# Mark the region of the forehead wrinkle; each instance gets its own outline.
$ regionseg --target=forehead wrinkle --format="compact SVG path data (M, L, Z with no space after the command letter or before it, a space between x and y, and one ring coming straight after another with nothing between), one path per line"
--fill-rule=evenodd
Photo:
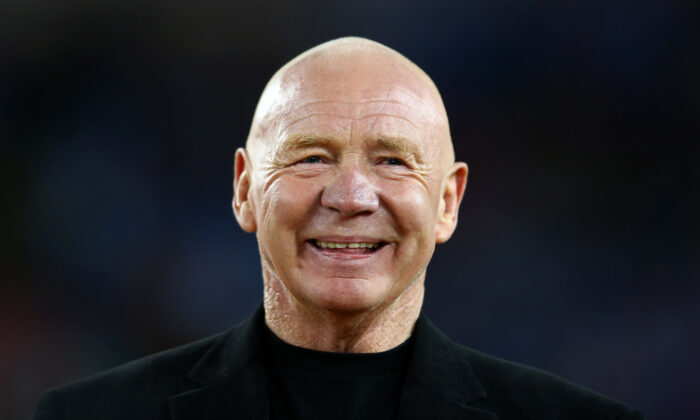
M349 104L358 103L358 104L376 102L388 102L397 103L403 105L409 105L398 99L391 99L392 95L392 91L398 91L409 96L418 101L425 106L429 106L424 97L414 92L410 89L396 84L377 84L356 89L359 92L370 91L379 88L387 88L387 90L384 98L377 96L363 100L351 101L346 101L330 99L305 103L303 106L327 103ZM298 91L308 90L310 86L323 87L326 85L318 84L313 85L303 85L298 87ZM306 95L302 95L297 99L303 99L310 96L315 96L311 93Z
M299 105L289 110L284 117L291 120L287 125L291 125L302 120L307 117L317 115L324 115L333 117L361 119L363 114L368 115L383 115L387 114L393 116L409 112L416 107L403 101L388 99L366 99L368 100L354 101L322 100L307 103ZM396 112L392 112L391 109L396 109ZM298 116L297 119L291 119Z
M402 92L418 100L422 103L425 104L425 102L424 98L408 89L396 84L391 84L393 85L378 85L378 87L386 87L390 88L387 91L387 96L391 96L390 95L393 90L403 91Z
M378 103L382 102L399 104L400 105L407 105L403 102L398 100L386 99L382 99L376 98L378 99L371 99L355 101L326 100L322 100L311 102L306 103L301 106L306 107L321 104L337 104L348 105L357 104Z
M408 119L402 116L388 113L373 113L356 118L357 121L362 120L374 117L380 117L378 116L387 117L391 117L400 119L407 122L417 130L421 131L420 130L418 126Z
M395 90L408 95L421 102L424 103L426 102L424 97L418 94L411 89L408 88L395 83L390 84L382 83L362 87L357 89L360 92L371 90L378 88L388 88L385 96L390 97L391 92Z
M329 113L311 113L299 118L292 121L288 123L284 129L285 130L289 129L292 126L297 123L309 118L316 116L327 116L340 118L345 119L354 119L351 117L337 114Z

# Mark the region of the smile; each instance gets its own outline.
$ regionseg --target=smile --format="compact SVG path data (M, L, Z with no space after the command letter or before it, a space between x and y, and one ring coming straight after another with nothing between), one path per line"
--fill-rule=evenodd
M379 247L381 243L373 242L326 242L315 240L314 239L314 243L317 247L325 249L330 248L366 248L375 249Z
M320 254L329 257L348 259L365 258L376 254L388 244L388 242L373 242L363 241L359 238L354 241L342 242L314 239L308 240L307 243Z

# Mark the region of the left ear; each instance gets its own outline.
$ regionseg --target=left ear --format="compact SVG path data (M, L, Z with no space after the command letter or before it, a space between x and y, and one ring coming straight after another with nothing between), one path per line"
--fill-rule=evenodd
M444 243L450 238L456 228L458 216L459 207L464 195L467 182L468 172L468 166L462 162L455 162L446 175L442 190L440 201L438 219L436 229L436 243Z

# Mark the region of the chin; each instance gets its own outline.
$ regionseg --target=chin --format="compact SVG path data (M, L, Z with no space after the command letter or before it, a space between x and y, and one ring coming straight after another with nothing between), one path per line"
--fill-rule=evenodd
M330 280L332 284L326 284L324 288L317 288L313 290L311 295L307 295L308 302L314 306L318 307L330 312L347 313L358 313L370 311L380 305L385 299L385 294L381 291L376 289L377 284L368 284L368 280L360 279L352 279L343 278ZM324 281L329 283L329 280Z

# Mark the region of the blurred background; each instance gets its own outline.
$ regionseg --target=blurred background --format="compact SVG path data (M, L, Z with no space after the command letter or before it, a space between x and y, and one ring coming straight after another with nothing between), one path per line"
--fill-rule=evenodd
M470 164L469 182L456 235L438 249L428 271L425 311L454 340L495 355L543 368L641 409L650 418L700 419L700 231L698 193L700 154L700 54L697 1L419 1L285 2L171 2L4 0L0 3L0 229L0 419L29 418L42 391L130 360L224 330L248 316L262 298L256 238L239 230L230 209L233 151L245 141L258 96L274 70L302 51L337 36L367 36L401 52L430 73L445 98L458 158Z

